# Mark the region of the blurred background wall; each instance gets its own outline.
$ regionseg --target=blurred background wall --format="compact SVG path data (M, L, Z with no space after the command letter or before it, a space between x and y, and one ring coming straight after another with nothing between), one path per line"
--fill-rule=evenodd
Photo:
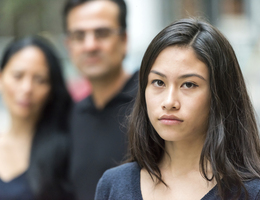
M139 68L144 51L154 36L164 27L175 20L185 17L200 17L208 21L220 29L229 40L234 48L247 83L250 95L257 113L260 117L260 13L258 9L260 6L260 0L140 0L126 0L128 8L128 31L129 37L128 54L124 62L124 65L128 72L133 72ZM90 93L91 89L90 85L84 80L80 76L69 60L64 43L65 34L63 30L62 8L65 0L0 0L0 58L6 45L15 37L20 37L33 34L38 34L46 37L53 43L57 50L64 65L64 74L66 78L68 86L75 100L79 100ZM6 128L9 120L4 107L2 100L0 100L0 131Z

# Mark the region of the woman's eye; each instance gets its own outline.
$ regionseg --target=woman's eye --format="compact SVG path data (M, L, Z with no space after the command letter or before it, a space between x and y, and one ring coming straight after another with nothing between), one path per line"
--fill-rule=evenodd
M193 88L199 86L191 82L187 82L183 84L182 87L187 88Z
M13 76L15 79L20 80L18 79L22 78L22 74L18 73L14 73Z
M44 84L48 83L48 79L39 77L36 77L35 80L38 84Z
M164 86L164 82L160 80L153 80L152 83L153 84L158 87L160 87Z

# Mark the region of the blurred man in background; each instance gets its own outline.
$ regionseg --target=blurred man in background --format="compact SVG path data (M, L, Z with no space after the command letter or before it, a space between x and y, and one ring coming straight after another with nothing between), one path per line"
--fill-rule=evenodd
M117 165L122 161L125 154L127 146L126 139L126 130L122 125L125 121L126 115L130 113L133 101L136 96L138 73L131 75L125 72L122 63L125 56L127 47L126 16L127 9L124 0L68 0L64 8L64 19L67 36L67 44L70 56L72 61L85 78L89 80L92 86L92 94L80 102L74 107L71 124L72 138L71 179L75 187L75 192L79 200L93 199L97 182L105 170Z

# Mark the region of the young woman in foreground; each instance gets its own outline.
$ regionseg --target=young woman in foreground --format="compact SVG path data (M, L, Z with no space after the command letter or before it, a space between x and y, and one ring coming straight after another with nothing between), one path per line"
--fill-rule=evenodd
M73 199L67 177L69 147L68 128L68 121L70 109L72 101L66 88L58 58L48 42L38 37L29 37L11 43L5 50L1 64L0 83L2 97L10 114L11 120L10 129L5 133L0 133L0 199L9 200L17 199L22 200L69 200Z
M210 24L192 19L183 19L167 27L156 36L149 46L144 56L140 70L139 85L139 90L134 109L130 119L129 139L130 145L130 156L129 163L109 170L104 173L97 186L96 195L96 200L117 199L151 200L156 199L188 200L245 199L260 199L260 148L259 137L254 113L239 65L232 47L222 34Z

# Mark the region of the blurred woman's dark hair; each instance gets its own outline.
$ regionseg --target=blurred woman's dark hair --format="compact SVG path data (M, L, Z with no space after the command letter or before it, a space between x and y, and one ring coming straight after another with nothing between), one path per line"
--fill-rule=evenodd
M191 48L199 59L208 67L210 78L211 102L207 134L200 158L200 169L204 178L209 181L216 180L219 194L222 199L226 199L234 186L237 190L236 195L232 199L237 198L245 188L243 182L249 180L256 178L260 178L260 146L257 125L254 110L248 95L243 76L233 49L225 37L215 28L209 24L195 19L183 19L172 24L161 31L153 40L146 51L142 61L139 77L139 89L133 111L129 121L129 157L128 161L137 161L140 166L148 171L151 176L155 176L157 181L164 183L158 165L165 151L165 143L153 127L148 117L145 96L145 92L149 75L151 68L157 57L164 49L170 46L175 46L187 48ZM211 167L213 175L211 178L207 176L207 165Z
M72 104L72 100L66 88L62 73L61 64L56 54L52 45L44 38L35 36L15 40L8 46L4 52L1 64L1 70L3 70L10 59L18 52L27 47L33 46L39 48L43 53L46 59L49 71L51 91L47 102L36 125L34 138L31 151L29 168L27 172L29 182L37 200L46 200L71 199L70 185L67 179L69 151L68 126L70 111Z

